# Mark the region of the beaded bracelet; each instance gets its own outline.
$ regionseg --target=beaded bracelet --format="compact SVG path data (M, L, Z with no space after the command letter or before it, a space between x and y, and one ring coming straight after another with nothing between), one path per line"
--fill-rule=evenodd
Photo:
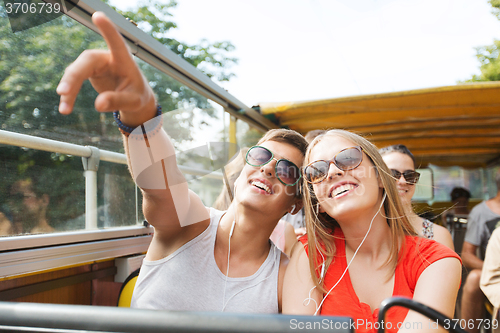
M113 111L113 116L118 127L121 133L128 137L135 129L137 127L130 127L122 123L120 119L120 115L119 111L115 111L114 113ZM157 111L155 117L155 118L162 115L162 110L161 105L157 104Z

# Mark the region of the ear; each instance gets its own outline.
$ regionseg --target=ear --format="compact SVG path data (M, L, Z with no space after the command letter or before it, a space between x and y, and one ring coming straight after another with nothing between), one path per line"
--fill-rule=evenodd
M289 211L290 214L294 215L296 214L302 209L303 205L302 199L296 199L294 203L291 207Z
M321 205L319 205L319 213L325 213L325 211Z

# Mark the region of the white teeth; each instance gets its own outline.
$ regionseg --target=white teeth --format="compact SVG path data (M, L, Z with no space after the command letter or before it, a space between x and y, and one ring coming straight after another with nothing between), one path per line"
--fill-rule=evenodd
M271 189L265 184L259 181L252 181L252 183L251 184L259 188L264 190L268 193L271 194Z
M332 193L332 197L334 197L342 193L353 189L357 187L356 186L352 184L344 184L346 185L342 185L334 189Z

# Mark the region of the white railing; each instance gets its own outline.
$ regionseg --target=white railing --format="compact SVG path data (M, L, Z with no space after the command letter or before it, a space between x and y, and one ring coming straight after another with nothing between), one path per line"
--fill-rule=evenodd
M12 132L0 130L0 144L4 144L14 146L82 157L85 180L85 199L86 203L85 224L87 230L39 235L31 235L0 238L2 253L0 253L0 277L15 276L21 274L116 257L145 252L148 248L153 230L139 225L131 227L121 227L97 230L97 167L100 161L104 161L119 164L127 164L126 158L124 154L99 149L95 147L84 146ZM221 173L188 167L178 166L185 173L219 179L223 178ZM136 199L136 210L138 204Z
M97 200L97 171L100 160L123 165L127 163L126 155L89 146L84 146L2 130L0 130L0 144L82 157L85 180L85 222L86 230L50 234L9 237L0 237L0 278L60 267L79 263L117 257L145 251L151 238L152 229L141 226L125 227L96 230L98 213ZM97 10L104 11L115 23L136 56L190 88L220 105L231 115L263 131L276 126L267 119L235 98L195 68L151 37L132 25L110 7L98 0L80 0L72 10L66 14L88 28L98 31L91 21L91 15ZM223 180L222 173L182 166L178 166L181 171L187 174ZM106 240L114 246L105 245Z
M120 164L127 164L126 157L124 154L99 149L95 147L88 146L84 146L43 138L1 130L0 131L0 144L4 144L56 153L64 154L82 157L83 161L84 175L85 176L86 210L85 221L86 229L95 229L97 226L97 172L99 161L105 161ZM180 170L187 174L203 176L222 180L223 177L221 172L213 172L206 170L183 166L179 166Z

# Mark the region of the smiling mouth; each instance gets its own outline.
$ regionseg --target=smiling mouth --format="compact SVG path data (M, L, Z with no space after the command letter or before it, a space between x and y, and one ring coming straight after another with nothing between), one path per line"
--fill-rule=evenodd
M337 197L342 195L358 187L357 185L351 184L346 184L342 185L333 189L330 195L331 198Z
M408 192L408 189L399 187L397 189L399 193L404 193Z
M251 182L251 186L252 185L260 189L265 191L266 193L271 194L271 189L265 184L259 181L255 180Z

